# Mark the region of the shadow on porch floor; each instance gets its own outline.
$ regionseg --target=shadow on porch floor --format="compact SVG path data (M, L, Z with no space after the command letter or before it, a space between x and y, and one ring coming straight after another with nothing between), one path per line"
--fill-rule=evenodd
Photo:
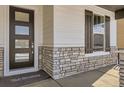
M37 82L48 79L49 78L51 77L47 74L47 73L42 70L39 71L35 72L34 72L23 74L16 75L8 77L0 78L0 87L19 87L25 85L31 84Z
M67 77L62 79L56 80L51 79L51 78L49 79L38 82L37 82L30 84L24 86L27 87L92 87L90 86L95 87L119 87L119 66L111 65L113 66L109 66L95 70L83 73L82 73L75 75Z

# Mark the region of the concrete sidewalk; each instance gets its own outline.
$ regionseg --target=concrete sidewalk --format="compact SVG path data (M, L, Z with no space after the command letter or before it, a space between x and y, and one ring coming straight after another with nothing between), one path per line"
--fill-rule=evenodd
M119 85L119 67L117 66L110 66L102 68L95 70L91 71L82 73L75 75L67 77L62 79L56 80L50 79L52 78L38 82L33 83L28 85L23 86L26 87L92 87L90 86L95 87L118 87Z

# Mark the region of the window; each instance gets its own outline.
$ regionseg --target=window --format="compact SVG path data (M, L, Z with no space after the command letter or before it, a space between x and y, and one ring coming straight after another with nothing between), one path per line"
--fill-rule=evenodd
M21 39L16 39L15 42L15 48L29 48L29 40Z
M29 22L29 13L27 13L15 11L15 20L18 21Z
M87 10L85 10L85 53L93 53L93 51L110 51L110 17L108 16L102 16L95 14L92 13L94 12Z
M27 26L20 26L16 25L15 28L15 34L18 35L29 35L29 27Z
M29 53L15 53L15 62L29 62Z
M96 51L103 51L104 47L104 37L105 31L104 26L105 28L104 24L105 26L104 21L104 17L103 16L95 15L94 16L93 32L93 50Z

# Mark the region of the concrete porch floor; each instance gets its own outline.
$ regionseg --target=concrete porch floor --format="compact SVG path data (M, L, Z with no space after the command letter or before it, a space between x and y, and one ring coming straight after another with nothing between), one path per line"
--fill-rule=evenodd
M53 78L46 79L48 80L43 80L39 82L37 82L23 86L24 87L119 87L119 66L112 65L114 66L109 66L95 70L87 72L81 73L76 75L70 76L62 79L56 80L51 79Z

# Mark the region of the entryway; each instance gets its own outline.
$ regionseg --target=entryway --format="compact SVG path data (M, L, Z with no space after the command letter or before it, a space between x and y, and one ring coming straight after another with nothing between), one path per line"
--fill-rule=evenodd
M9 46L10 50L9 54L10 64L10 69L14 69L28 67L33 67L34 65L34 11L32 10L25 9L21 8L17 8L17 7L10 6L9 10L10 16L10 42Z
M0 87L18 87L23 86L29 84L30 84L41 81L45 80L50 78L50 77L47 73L42 70L40 70L40 71L28 73L24 74L16 75L13 76L0 78Z

